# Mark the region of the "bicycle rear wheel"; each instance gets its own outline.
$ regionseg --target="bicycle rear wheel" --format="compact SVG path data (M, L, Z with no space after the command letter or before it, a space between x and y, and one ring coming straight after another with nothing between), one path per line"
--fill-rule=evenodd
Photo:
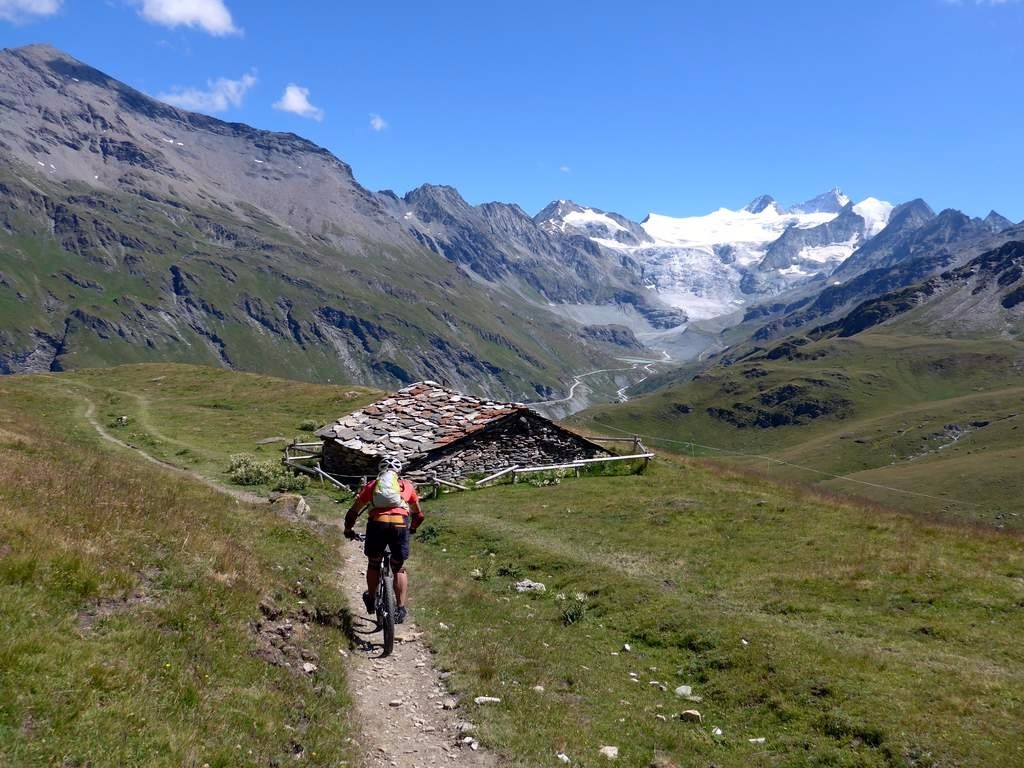
M396 601L393 583L393 577L390 567L386 566L382 570L378 601L378 617L383 633L383 649L382 656L389 656L393 650L395 634L395 625Z

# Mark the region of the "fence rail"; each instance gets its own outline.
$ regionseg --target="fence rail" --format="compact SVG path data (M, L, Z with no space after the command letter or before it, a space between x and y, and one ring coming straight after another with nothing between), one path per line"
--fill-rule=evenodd
M432 487L435 495L444 487L462 491L481 488L505 477L513 483L518 481L519 476L538 473L574 470L578 475L581 470L593 465L631 461L643 461L645 466L656 455L644 446L639 437L590 437L592 442L626 442L634 444L634 453L622 456L617 455L575 460L556 464L521 467L517 465L504 468L485 477L465 485L433 475L420 485ZM362 476L341 476L326 472L321 466L319 461L322 456L322 443L296 443L285 446L282 463L294 470L330 483L336 487L352 490L368 479ZM314 460L315 466L307 463ZM343 480L355 481L347 483Z

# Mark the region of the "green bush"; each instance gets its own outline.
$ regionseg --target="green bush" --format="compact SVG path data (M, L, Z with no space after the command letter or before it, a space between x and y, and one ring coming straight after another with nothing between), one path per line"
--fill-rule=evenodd
M318 422L312 419L306 419L301 422L298 427L301 431L308 432L314 432L318 427Z
M273 461L259 461L247 455L233 455L230 460L228 471L229 478L235 484L248 486L268 484L276 480L281 473L281 466Z
M273 490L284 492L304 492L309 489L310 479L307 475L299 474L294 474L283 471L273 485Z

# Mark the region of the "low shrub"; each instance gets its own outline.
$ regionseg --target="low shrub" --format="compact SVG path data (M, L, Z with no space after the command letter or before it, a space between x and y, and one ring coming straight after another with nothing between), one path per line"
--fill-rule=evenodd
M259 461L247 455L233 455L230 460L228 471L229 478L235 484L248 486L268 484L277 480L281 473L280 465L273 461Z
M307 475L290 473L285 470L282 472L274 483L273 490L283 492L304 492L309 489L310 479Z

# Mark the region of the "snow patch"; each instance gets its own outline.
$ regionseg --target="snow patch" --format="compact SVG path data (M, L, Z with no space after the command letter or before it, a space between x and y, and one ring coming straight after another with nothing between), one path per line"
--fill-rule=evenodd
M566 224L583 229L601 228L605 228L613 232L620 231L626 231L626 228L607 215L590 209L586 209L579 211L571 211L564 216L563 220Z
M715 246L730 245L735 248L737 260L745 264L752 263L760 258L769 243L775 240L789 227L813 227L833 220L838 215L833 213L814 213L806 214L782 213L770 206L757 214L745 210L735 211L723 207L705 216L675 218L658 214L650 214L642 225L646 232L660 244L713 250Z
M861 216L866 221L866 237L870 238L875 236L887 225L894 206L889 203L872 197L868 197L853 207L854 212Z
M802 248L799 253L799 259L806 261L810 261L820 264L836 264L847 259L859 245L859 239L855 237L846 242L822 246L810 246Z

